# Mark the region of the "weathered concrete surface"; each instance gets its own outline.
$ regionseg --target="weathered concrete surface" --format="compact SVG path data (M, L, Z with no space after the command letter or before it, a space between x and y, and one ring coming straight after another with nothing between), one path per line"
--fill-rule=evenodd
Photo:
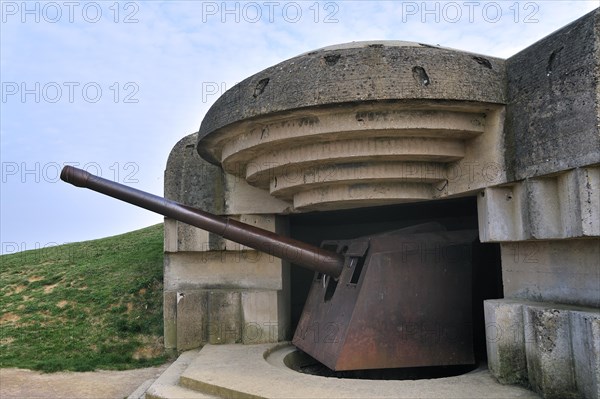
M283 301L288 297L278 292L284 289L284 271L280 260L224 239L215 234L165 217L164 266L164 334L166 347L184 350L198 347L207 342L241 342L243 319L264 321L266 316L254 306L249 305L256 313L244 308L240 300L243 290L272 290L271 296L276 299L274 317L267 322L278 325L280 316L286 317L277 310L286 306L276 301ZM224 173L221 168L210 164L200 158L195 148L198 133L185 137L176 144L170 154L165 173L165 197L218 215L236 213L232 218L272 231L277 229L278 223L274 215L255 215L252 213L265 213L265 210L282 212L288 205L249 185L243 180ZM276 341L280 338L277 331L272 338Z
M549 176L527 179L523 181L497 187L487 187L478 198L478 208L480 232L480 239L485 242L498 242L532 240L544 240L585 237L600 237L600 167L596 166L578 168Z
M570 311L562 309L543 306L536 306L530 305L523 308L524 313L525 343L528 376L531 387L548 399L558 399L575 398L580 396L577 390L573 366L573 354L571 348L572 337L569 320Z
M444 103L400 102L375 103L363 102L331 108L300 109L281 115L263 115L250 121L231 124L200 143L201 148L209 148L217 154L225 171L258 188L269 190L270 194L286 203L292 202L294 209L336 209L426 200L470 193L490 185L505 183L502 129L503 109L498 105L475 103ZM273 213L282 213L282 208L271 207ZM231 195L232 202L241 195Z
M200 350L191 350L181 354L177 360L152 383L145 393L145 399L177 398L178 399L197 399L214 398L214 396L205 394L187 389L178 385L179 377L187 368L190 364L199 354Z
M416 43L385 41L381 42L356 42L316 50L285 61L247 78L223 94L208 111L200 127L199 140L221 128L237 121L267 114L309 107L365 101L398 100L459 100L492 103L505 103L504 70L504 61L500 59ZM200 152L211 149L199 147Z
M181 252L166 254L165 259L164 307L165 331L165 347L185 350L198 347L207 342L217 343L228 342L276 342L287 337L289 325L289 314L286 310L289 306L289 265L277 258L257 251L237 250L230 250L198 252ZM228 241L229 246L235 245Z
M206 114L199 131L198 151L206 160L223 165L224 170L286 202L291 202L296 210L320 210L350 208L435 199L441 197L471 193L486 186L505 182L503 143L503 105L505 101L505 72L502 60L459 51L415 43L385 41L381 42L359 42L329 47L304 54L269 68L239 83L220 97ZM425 176L414 177L414 170L424 170Z
M182 374L179 381L180 386L212 395L224 397L305 398L481 398L485 397L504 398L537 398L536 394L524 388L502 385L496 382L485 368L476 370L470 373L454 377L433 379L395 381L391 380L365 380L330 378L310 375L294 372L283 365L283 356L294 348L284 345L207 345Z
M208 334L207 327L209 323L208 304L208 293L205 291L191 291L175 292L175 313L174 318L176 325L176 347L178 351L187 350L200 347L207 339Z
M250 185L242 178L226 173L225 174L225 214L230 215L261 214L274 214L287 213L292 206L290 203L269 195L265 191Z
M491 372L502 384L513 384L528 385L528 378L525 345L523 312L522 304L516 301L504 300L485 300L484 305L486 332L486 342L488 358L488 366Z
M165 170L165 198L170 199L218 215L238 215L283 212L289 205L270 196L263 191L248 185L243 179L224 173L222 169L203 160L195 151L198 133L194 133L183 138L172 148ZM223 246L223 239L217 235L165 217L165 252L221 250Z
M586 312L573 311L571 314L571 334L573 338L572 345L574 360L574 368L576 381L578 390L587 398L597 399L600 398L600 312L593 314Z
M196 312L203 307L202 303L193 301L199 299L197 293L189 292L183 303L181 293L186 287L181 287L182 279L185 283L190 276L168 273L172 270L177 273L181 271L169 266L177 261L178 251L204 251L221 248L224 244L222 238L216 235L169 218L165 218L164 231L164 276L165 290L163 298L164 340L166 348L176 348L180 350L191 349L200 346L206 335L202 326L203 314ZM165 198L202 209L209 212L219 214L223 212L225 207L224 192L224 176L220 168L210 164L199 157L195 148L197 140L197 132L183 138L172 149L166 164L164 194Z
M487 336L488 362L490 372L502 383L515 383L531 387L546 398L600 398L600 363L598 346L600 342L600 309L512 299L485 300L485 313Z
M199 347L208 340L210 335L224 326L221 322L217 322L209 317L209 293L214 290L226 290L237 295L245 291L272 291L276 300L274 306L285 308L285 303L278 303L288 298L281 293L284 288L289 289L286 282L287 271L281 260L257 251L246 251L224 250L222 251L194 252L181 252L165 254L164 293L164 319L165 347L183 350ZM239 310L229 314L232 318L232 323L243 324L242 315ZM287 316L276 313L269 322L277 324L286 322L280 321L281 317ZM214 307L218 296L214 296L210 302ZM260 318L263 312L253 307L258 312L255 317ZM252 318L247 311L246 318ZM223 303L224 308L230 307Z
M165 185L164 194L166 198L213 213L220 214L224 213L224 178L221 168L206 162L197 155L196 146L198 134L194 133L181 139L173 148L170 153L165 170Z
M505 298L517 298L525 300L560 303L600 308L600 239L579 239L577 240L545 241L538 241L511 243L501 243L502 271L504 294Z
M208 342L212 344L224 344L241 342L242 325L240 315L241 313L240 292L228 290L219 291L215 290L208 292Z
M172 254L165 262L165 281L164 286L166 291L182 291L198 289L221 289L226 287L240 289L270 289L277 290L282 289L282 261L269 255L256 251L246 251L224 250L222 251L214 251L194 253L189 252Z
M278 311L278 291L245 291L241 293L242 331L242 343L247 344L257 344L277 342L284 337L280 335L280 327Z
M506 119L506 155L509 181L544 175L572 168L600 163L600 9L596 9L585 16L509 58L506 62L508 97Z
M164 290L163 295L163 320L164 342L165 348L170 349L177 348L177 292ZM195 336L190 338L191 343L195 341L197 333Z
M274 342L286 338L289 326L289 313L285 310L289 305L289 266L279 259L257 251L240 249L239 245L223 240L225 247L222 251L186 252L169 253L165 258L164 308L165 330L165 345L169 348L176 348L181 351L199 347L205 343ZM259 223L263 218L256 219L249 214L244 220Z

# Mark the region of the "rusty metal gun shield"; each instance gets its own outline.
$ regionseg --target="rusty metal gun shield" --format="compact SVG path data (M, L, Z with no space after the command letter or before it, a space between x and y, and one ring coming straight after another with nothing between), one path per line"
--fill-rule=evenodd
M336 246L336 251L345 256L344 268L338 280L320 273L316 273L292 343L333 370L352 370L468 364L474 363L472 326L471 287L472 266L471 261L472 244L478 236L476 231L444 231L438 224L426 224L379 235L350 240L325 242L324 246Z

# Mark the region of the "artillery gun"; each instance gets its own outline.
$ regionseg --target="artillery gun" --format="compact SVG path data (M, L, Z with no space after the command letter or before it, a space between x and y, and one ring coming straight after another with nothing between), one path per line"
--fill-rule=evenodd
M439 223L427 223L379 234L348 240L327 240L318 247L256 227L197 209L99 177L72 166L65 166L61 173L61 179L76 186L87 188L222 236L227 239L286 260L315 272L309 294L292 341L294 345L331 369L335 371L474 364L471 300L471 245L478 236L474 230L447 231Z

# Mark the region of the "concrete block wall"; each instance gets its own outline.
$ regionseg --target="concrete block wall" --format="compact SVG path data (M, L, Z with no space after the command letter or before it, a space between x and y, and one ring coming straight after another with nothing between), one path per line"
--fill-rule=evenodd
M478 205L480 236L483 241L500 242L534 240L550 240L595 237L600 236L600 166L586 166L546 176L532 178L499 186L485 188L480 194Z
M501 243L501 250L504 299L485 301L486 336L489 370L501 382L528 386L546 398L600 398L600 190L600 9L596 10L506 60L508 97L504 130L507 182L485 188L478 197L478 212L481 241Z
M600 65L600 13L597 9L539 41L506 60L507 96L504 149L507 160L507 173L509 181L518 181L532 177L549 175L558 172L600 163L600 113L599 104L600 80L598 76Z
M164 262L164 324L165 346L180 351L199 347L206 343L260 343L277 342L289 337L289 266L279 259L240 245L208 232L165 217ZM271 231L286 234L286 223L271 213L283 211L289 205L272 197L238 179L224 173L221 169L202 160L195 149L196 133L181 140L172 150L165 174L165 197L220 215L228 215L233 219Z
M502 271L502 277L505 297L510 298L577 305L600 308L600 239L591 239L564 240L558 241L538 241L501 243Z
M531 388L546 398L600 398L600 358L598 348L600 341L600 310L596 308L589 308L548 303L506 299L485 301L484 306L486 321L488 358L490 372L502 383L523 385Z
M528 379L525 346L523 314L523 303L512 300L486 300L484 304L484 310L486 326L486 340L489 368L492 373L501 383L527 385Z

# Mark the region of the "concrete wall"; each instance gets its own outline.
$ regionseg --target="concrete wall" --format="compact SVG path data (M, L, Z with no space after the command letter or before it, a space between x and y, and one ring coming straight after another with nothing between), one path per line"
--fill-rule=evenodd
M600 390L600 311L596 308L587 308L550 303L519 300L504 299L485 301L485 311L489 370L502 383L523 385L531 388L546 398L598 398Z
M600 398L600 239L600 87L600 13L598 9L538 42L507 60L507 102L505 128L505 154L508 183L486 188L478 198L480 237L483 241L501 242L504 300L485 301L489 369L500 381L528 386L547 398Z
M256 343L277 342L289 336L289 316L287 310L289 306L289 266L278 259L224 239L219 236L165 217L164 315L165 347L180 350L195 348L207 343ZM265 212L282 211L287 205L250 186L246 182L225 174L220 167L212 165L201 159L195 148L198 134L191 134L180 141L173 149L169 158L165 175L165 197L220 215L230 214L232 218L268 230L286 234L286 223L274 215Z
M600 13L596 10L511 57L506 61L507 75L507 93L506 138L505 147L509 180L520 180L593 164L600 163L600 109L600 83L598 76L600 65L599 48Z

